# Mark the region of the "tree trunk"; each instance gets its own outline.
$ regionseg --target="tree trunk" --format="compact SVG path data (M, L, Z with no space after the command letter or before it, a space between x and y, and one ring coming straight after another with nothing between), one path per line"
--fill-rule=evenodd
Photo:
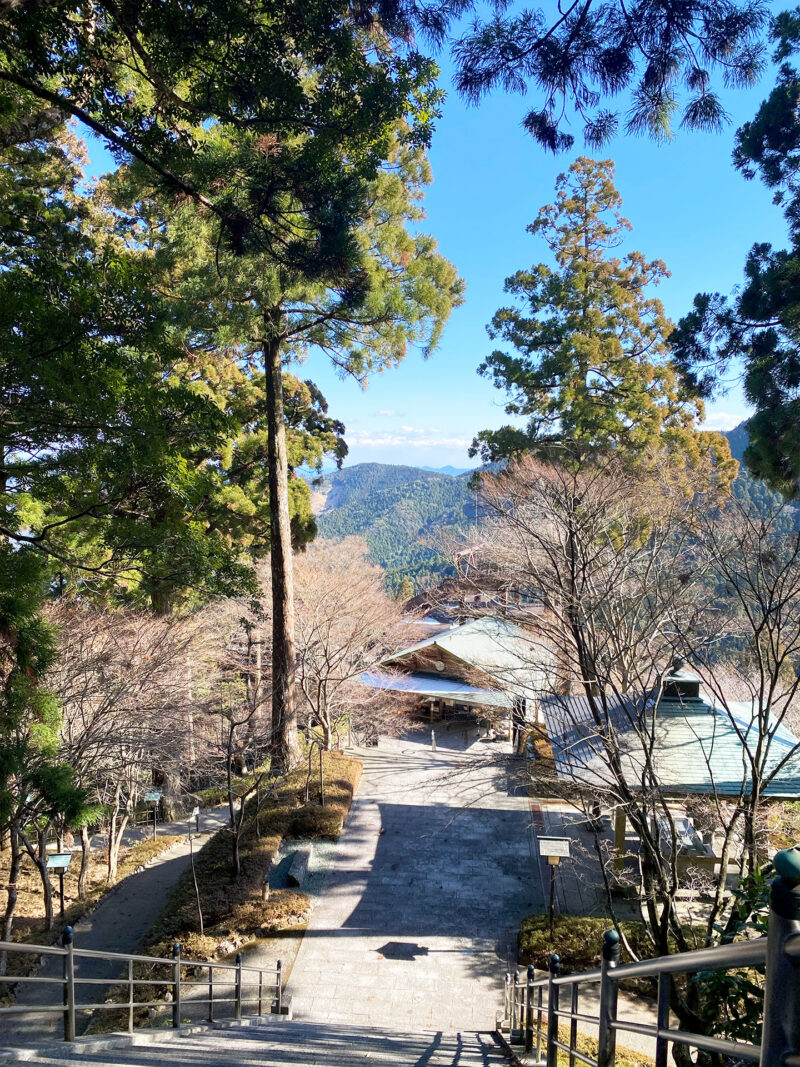
M112 884L116 882L118 871L119 852L124 832L129 820L129 811L126 810L120 821L119 816L121 808L120 803L120 790L118 786L115 796L114 806L109 824L107 859L107 883Z
M42 883L45 915L45 929L49 932L53 927L54 920L53 907L53 891L47 866L47 855L46 840L47 828L39 830L37 865Z
M35 846L21 830L19 835L30 858L36 867L42 886L44 917L44 929L48 931L52 930L54 919L53 911L52 888L47 867L46 835L48 827L37 831L37 842Z
M78 881L78 898L82 901L86 899L88 888L88 881L90 861L91 841L88 827L85 823L80 827L81 841L81 863Z
M2 940L7 942L11 940L13 922L18 896L17 886L21 865L20 842L16 822L12 821L9 831L10 862L7 887L7 898L2 931ZM0 975L6 974L7 954L4 950L0 955Z
M271 775L276 776L285 773L299 761L300 755L294 690L296 665L292 551L288 485L288 467L282 379L282 338L278 332L280 317L275 313L265 316L265 341L264 354L267 406L269 503L270 509L272 620L273 631L272 652L272 694Z

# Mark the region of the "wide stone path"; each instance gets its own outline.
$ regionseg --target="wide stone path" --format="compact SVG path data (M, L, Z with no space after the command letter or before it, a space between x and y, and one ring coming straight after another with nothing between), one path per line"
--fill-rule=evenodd
M294 1022L262 1022L256 1025L239 1028L224 1027L202 1033L135 1035L132 1046L105 1050L78 1047L76 1061L92 1067L273 1067L349 1067L361 1064L407 1067L508 1067L508 1062L492 1034L444 1034L440 1032L399 1033L388 1029L326 1024L305 1025ZM49 1067L62 1067L66 1059L63 1047L35 1054L29 1062ZM0 1063L5 1058L0 1050Z
M482 1031L494 1029L496 1011L501 1003L503 974L514 961L519 918L542 907L541 886L531 841L529 802L513 779L519 767L500 743L477 741L477 732L455 726L437 728L437 750L432 752L429 733L402 740L382 740L379 748L359 751L365 773L336 852L326 891L315 910L289 980L296 1019L384 1027L390 1030Z

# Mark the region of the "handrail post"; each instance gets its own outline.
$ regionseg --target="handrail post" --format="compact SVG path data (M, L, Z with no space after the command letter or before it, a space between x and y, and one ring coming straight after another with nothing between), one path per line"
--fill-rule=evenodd
M242 962L243 958L241 952L237 952L235 959L236 968L235 983L235 1018L237 1021L242 1019Z
M762 1041L760 1065L766 1067L784 1062L786 1056L800 1052L800 848L785 849L775 856L774 863L778 876L772 883L770 896Z
M504 982L504 1021L508 1024L509 1034L512 1028L511 1007L511 998L510 994L511 984L511 973L506 971Z
M604 934L601 968L598 1049L598 1067L615 1067L616 1030L610 1024L616 1020L618 988L610 973L618 965L620 956L620 937L616 930L611 929Z
M213 964L209 963L208 966L208 990L209 994L208 999L208 1020L209 1024L212 1024L214 1020L213 1015L213 1006L214 1002L213 998L214 994L213 983Z
M543 1002L543 986L539 985L537 991L537 1020L536 1043L536 1060L540 1060L542 1032L543 1012L542 1008Z
M558 1048L556 1044L558 1037L558 1024L559 988L554 981L560 974L560 957L556 954L551 954L549 964L548 1003L547 1061L547 1067L557 1067L558 1055Z
M524 1045L526 1053L531 1053L533 1045L533 983L535 979L535 971L534 967L531 963L527 969L526 1009L525 1028L525 1040Z
M282 965L281 960L278 959L276 969L276 993L277 1013L282 1015Z
M260 1017L262 1014L263 982L263 970L259 967L258 976L258 993L257 1000L258 1008L257 1013Z
M181 946L179 942L175 942L172 949L173 961L173 991L172 1024L173 1028L179 1028L181 1023Z
M63 970L64 992L64 1041L71 1043L75 1042L76 1036L75 1003L74 935L73 927L69 925L64 928L62 935L62 946L66 949L66 954L63 958L64 962Z
M569 1067L576 1067L576 1062L575 1053L577 1050L577 1035L578 1021L574 1016L578 1012L579 1004L579 985L577 981L572 984L571 1007L570 1030L570 1036L569 1043L570 1047L569 1058Z
M521 1023L519 1005L520 974L519 969L515 969L513 976L512 997L512 1016L510 1037L513 1039L514 1032L520 1028Z
M132 959L128 959L128 1033L132 1034L134 1029L134 964Z
M670 1018L670 1006L669 1001L671 976L662 972L658 979L657 1026L659 1033L656 1040L656 1046L655 1067L668 1067L668 1055L669 1043L667 1038L660 1036L661 1031L668 1031Z

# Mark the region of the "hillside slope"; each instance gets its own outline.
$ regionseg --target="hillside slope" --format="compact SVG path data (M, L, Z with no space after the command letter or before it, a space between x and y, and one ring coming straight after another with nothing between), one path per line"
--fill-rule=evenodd
M405 576L410 578L418 588L453 573L452 568L440 550L442 534L469 533L475 522L475 499L469 488L470 471L454 477L443 470L377 463L363 463L328 474L312 492L320 537L341 538L353 535L363 538L369 546L371 560L386 569L386 587L394 595ZM781 497L762 482L752 477L742 464L733 486L734 495L766 514L781 505ZM726 432L733 454L740 462L747 443L746 423ZM791 508L783 517L782 525L794 530L800 524L800 512Z
M439 539L444 532L466 531L474 514L474 499L468 489L469 475L457 477L414 467L367 463L336 471L324 479L321 493L325 503L318 517L319 535L324 538L340 538L352 535L361 536L370 547L372 560L385 568L387 588L395 593L404 577L418 580L433 575L444 577L453 570L439 550Z

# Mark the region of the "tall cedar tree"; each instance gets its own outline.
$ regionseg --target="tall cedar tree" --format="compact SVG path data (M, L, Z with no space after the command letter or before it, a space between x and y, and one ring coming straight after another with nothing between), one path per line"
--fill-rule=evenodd
M776 85L755 116L738 131L733 162L748 179L758 174L768 187L775 190L775 202L783 205L789 231L789 247L777 250L767 243L755 244L746 258L744 285L729 299L718 293L697 294L692 311L679 322L675 338L676 357L703 397L719 392L722 375L731 367L743 367L744 395L756 411L747 424L749 443L743 458L752 473L789 499L800 493L800 237L800 183L797 178L800 161L800 72L791 60L800 49L800 8L778 15L771 35L776 44L775 61L780 64Z
M159 604L178 583L201 594L239 592L253 570L243 563L236 544L259 536L257 506L262 489L246 476L247 431L262 391L226 380L214 390L197 384L196 368L187 365L184 326L160 294L161 284L145 249L126 250L113 233L115 218L100 199L82 192L81 144L61 127L33 139L0 149L3 166L0 188L8 210L0 219L0 250L5 268L0 278L0 535L15 546L26 545L53 559L62 573L79 572L82 591L142 589ZM305 422L318 429L324 421L320 397L294 381L292 417L306 438Z
M420 203L431 172L422 150L409 146L402 127L386 147L387 163L368 184L352 181L349 196L359 196L358 224L351 209L341 230L337 261L309 267L319 237L298 203L294 223L280 226L280 240L296 248L297 266L290 270L284 258L278 263L269 251L240 255L219 245L218 230L211 213L197 209L189 199L164 207L163 254L184 265L175 296L201 303L210 310L203 329L198 321L193 340L200 348L227 352L238 365L260 360L265 379L272 605L273 769L277 774L298 757L295 699L295 638L292 559L293 541L289 508L290 476L286 431L285 365L313 350L324 352L339 370L365 384L370 376L402 361L410 344L421 348L426 356L435 348L452 308L460 302L463 285L451 264L436 252L435 240L415 230L423 215ZM236 140L218 131L208 131L204 165L214 169L217 190L229 185L232 199L245 187L253 153L268 159L304 148L241 133ZM117 194L122 202L152 213L154 203L145 201L146 172L138 166L119 176Z
M729 482L736 472L727 443L720 435L697 432L693 423L703 414L702 405L685 387L670 358L669 339L673 325L666 319L661 302L646 295L647 289L669 274L661 261L648 262L640 252L630 252L622 259L609 255L632 227L620 214L621 198L613 183L614 163L581 157L558 179L556 203L543 207L527 231L543 239L555 258L555 268L541 262L506 279L505 291L518 299L518 304L497 311L488 332L513 346L513 353L495 349L478 370L511 396L505 412L529 418L525 428L510 426L480 433L471 448L489 462L530 451L570 454L577 461L615 451L637 462L669 454L677 473L714 468L716 481Z
M216 227L212 243L220 258L269 263L266 274L282 293L302 278L335 294L345 312L367 306L370 282L356 262L361 254L353 234L369 212L370 185L387 156L399 121L409 121L401 137L410 146L426 143L441 95L434 84L435 66L412 50L397 56L375 26L360 29L348 2L319 5L256 5L240 0L222 0L198 14L176 1L128 8L96 5L88 23L81 8L72 19L40 9L7 9L1 81L32 103L24 122L35 125L52 117L35 111L38 103L74 116L105 138L122 160L133 158L145 169L149 184L191 203ZM293 746L279 739L294 736L289 514L286 487L287 458L281 392L282 311L273 291L260 308L258 344L266 365L268 458L276 612L275 670L276 770ZM326 313L304 326L310 342L337 349L335 320ZM360 375L372 361L367 347L365 352L349 351L346 368ZM397 327L395 355L404 341Z

